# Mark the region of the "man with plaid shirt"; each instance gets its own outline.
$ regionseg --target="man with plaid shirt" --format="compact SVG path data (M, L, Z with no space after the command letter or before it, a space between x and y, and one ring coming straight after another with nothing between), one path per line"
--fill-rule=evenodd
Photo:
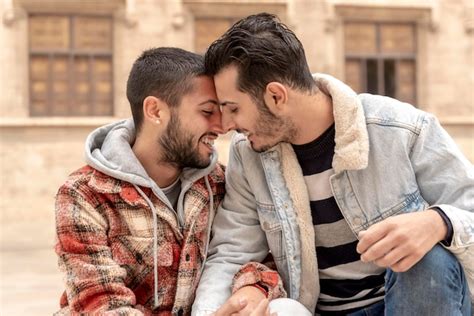
M59 258L60 269L64 272L66 289L60 300L61 309L57 315L82 314L107 315L189 315L207 252L212 219L225 191L223 166L218 163L213 143L221 131L220 113L212 78L204 75L203 60L201 56L176 48L158 48L145 51L134 63L127 84L127 95L134 119L123 120L97 129L90 134L86 142L86 166L72 173L59 190L56 200L56 226L57 242L55 250Z

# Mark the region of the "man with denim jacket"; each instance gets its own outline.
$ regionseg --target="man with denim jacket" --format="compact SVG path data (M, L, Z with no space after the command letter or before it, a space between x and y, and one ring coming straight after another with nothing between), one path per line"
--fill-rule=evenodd
M194 315L222 314L230 304L244 297L253 299L241 314L248 312L273 287L266 274L270 269L260 263L270 252L289 299L275 299L270 305L286 307L291 315L471 315L471 301L468 284L474 277L474 170L433 116L392 98L367 94L356 95L347 85L328 75L310 73L302 45L293 33L270 14L259 14L242 19L211 45L205 57L206 72L214 77L218 99L221 105L223 129L240 131L233 139L226 175L226 195L214 221L209 255L193 307Z

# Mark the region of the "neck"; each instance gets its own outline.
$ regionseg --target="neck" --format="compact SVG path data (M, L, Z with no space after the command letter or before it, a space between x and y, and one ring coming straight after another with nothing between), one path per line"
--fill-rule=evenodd
M298 111L294 111L294 122L298 129L296 136L291 142L292 144L299 145L309 143L325 132L334 122L332 100L329 96L318 90L317 94L307 95L302 95L296 96L295 104L298 104Z
M181 173L181 169L172 164L163 162L161 160L161 154L157 140L147 139L138 135L132 149L138 159L148 174L160 188L164 188L174 183ZM155 134L151 133L149 134L153 135Z

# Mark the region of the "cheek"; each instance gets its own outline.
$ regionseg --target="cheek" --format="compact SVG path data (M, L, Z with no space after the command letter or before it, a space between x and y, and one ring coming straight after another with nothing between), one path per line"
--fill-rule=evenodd
M233 116L234 123L235 122L243 125L250 126L255 125L255 122L257 118L253 113L248 113L240 111Z
M189 126L189 127L194 133L195 134L200 134L196 136L199 136L204 133L209 129L212 124L212 123L211 119L203 118L198 118L191 122Z

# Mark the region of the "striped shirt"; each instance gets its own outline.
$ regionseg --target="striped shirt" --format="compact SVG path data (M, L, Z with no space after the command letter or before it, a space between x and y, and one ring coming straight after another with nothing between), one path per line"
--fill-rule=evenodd
M313 223L315 231L315 241L321 291L316 309L316 313L327 315L339 315L352 312L382 300L384 296L384 279L385 269L370 263L364 263L360 260L360 256L356 251L357 239L340 211L332 192L329 179L334 173L332 166L335 143L335 129L334 124L314 141L303 145L292 145L302 169L309 195Z

